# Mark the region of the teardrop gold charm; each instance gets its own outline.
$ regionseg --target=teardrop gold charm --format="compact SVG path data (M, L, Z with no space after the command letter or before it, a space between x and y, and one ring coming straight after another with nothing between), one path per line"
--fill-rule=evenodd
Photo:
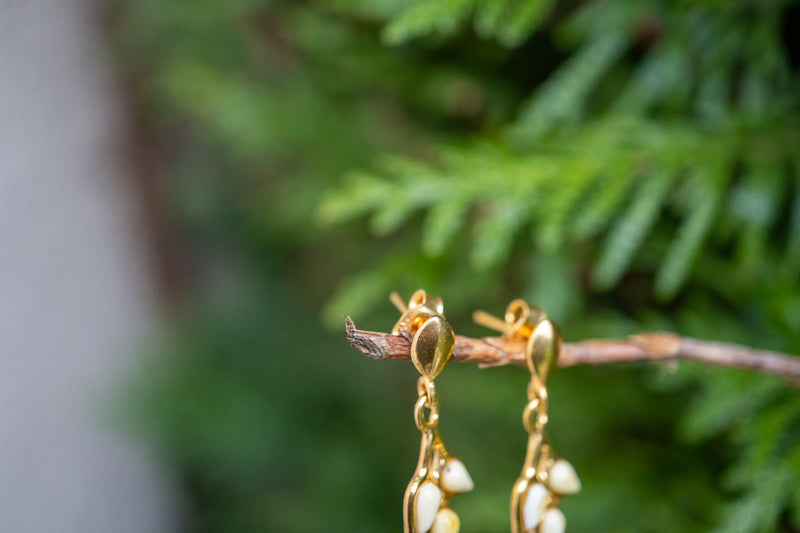
M423 323L416 332L413 338L410 352L412 361L422 375L432 380L440 373L453 353L455 340L453 329L444 318L438 315L434 315Z
M528 366L530 371L539 375L544 381L555 368L562 341L559 329L553 322L545 318L536 325L529 339L526 352Z

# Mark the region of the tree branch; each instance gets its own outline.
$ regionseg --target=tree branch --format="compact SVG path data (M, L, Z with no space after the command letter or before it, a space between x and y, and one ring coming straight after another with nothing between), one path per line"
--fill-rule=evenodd
M687 360L713 365L732 367L785 377L795 387L800 386L800 358L780 353L756 349L734 344L699 340L680 336L673 333L658 332L634 335L623 340L589 340L573 343L564 343L558 361L558 366L566 367L584 364L595 365L617 363ZM488 337L476 339L456 335L453 361L478 363L481 368L511 364L525 365L525 342L508 340L500 337ZM346 316L346 333L351 345L373 359L393 359L410 360L410 339L385 333L359 330L350 318Z

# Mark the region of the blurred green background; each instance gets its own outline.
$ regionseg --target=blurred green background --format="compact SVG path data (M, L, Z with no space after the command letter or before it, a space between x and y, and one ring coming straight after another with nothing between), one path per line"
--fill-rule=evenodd
M173 266L171 319L125 398L125 416L135 433L168 461L189 496L188 532L400 531L402 496L417 459L419 435L412 420L416 372L408 362L373 362L348 346L342 328L346 313L363 329L389 331L398 316L386 297L394 289L407 298L417 287L443 297L448 318L459 335L486 335L469 317L476 307L498 314L517 296L544 307L561 326L567 341L661 330L800 354L800 4L791 1L477 0L226 0L111 0L107 5L109 26L137 128L138 149L164 211L168 260ZM585 489L562 502L570 531L717 532L800 531L800 396L780 380L728 369L682 364L565 369L551 378L551 436L557 452L574 463ZM526 437L520 421L528 376L524 369L451 364L438 380L443 439L470 469L477 489L453 501L465 532L507 531L509 491L523 460Z

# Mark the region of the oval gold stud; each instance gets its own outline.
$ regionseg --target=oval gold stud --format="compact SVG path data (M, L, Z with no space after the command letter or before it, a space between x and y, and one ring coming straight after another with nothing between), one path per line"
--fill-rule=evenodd
M412 361L422 375L432 380L440 373L453 353L455 338L452 328L443 317L437 315L428 319L422 324L414 335L410 351Z
M548 319L544 319L537 324L532 333L528 343L526 353L528 366L530 371L539 375L544 381L550 374L555 369L559 352L561 347L561 336L557 326Z

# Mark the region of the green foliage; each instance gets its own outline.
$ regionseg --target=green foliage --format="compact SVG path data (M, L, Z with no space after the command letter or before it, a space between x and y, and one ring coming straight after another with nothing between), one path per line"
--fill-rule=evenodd
M459 334L486 334L468 322L474 307L498 311L514 296L541 305L559 322L569 341L592 336L609 338L652 329L800 353L800 115L798 3L787 0L554 2L550 0L322 0L309 2L144 0L114 4L114 37L161 170L171 213L191 257L203 258L193 289L203 303L174 329L138 389L137 418L156 448L176 466L191 497L196 531L396 531L405 480L414 466L416 435L410 419L414 369L362 360L335 334L320 333L319 315L337 331L345 313L365 328L388 330L395 319L385 299L389 291L425 288L444 297L448 317ZM564 502L571 530L764 532L800 530L800 397L778 380L734 371L683 365L675 368L570 369L552 378L552 435L557 450L574 462L584 482L584 492ZM524 371L448 367L440 379L444 438L468 465L480 487L457 508L468 531L496 531L507 526L507 492L519 466L525 443L518 416L524 396Z
M793 161L792 147L798 143L797 131L786 126L766 132L733 130L713 133L694 132L689 124L662 125L629 117L608 117L565 132L528 154L484 143L466 149L446 149L438 166L393 160L381 166L381 174L356 174L345 186L327 197L320 207L321 220L332 224L371 212L371 227L381 235L416 217L420 210L431 209L423 226L423 249L433 257L447 253L446 241L454 248L460 243L451 237L459 228L468 209L476 214L471 261L480 270L509 261L513 236L527 225L535 229L534 246L546 253L608 235L598 247L598 260L593 270L595 286L603 290L613 287L630 268L635 268L636 252L652 232L670 242L651 247L646 261L659 260L653 291L662 299L671 300L689 279L694 262L704 244L713 243L706 254L719 261L729 279L744 278L741 264L728 260L730 247L738 249L764 241L764 236L779 230L784 221L762 213L763 205L749 208L759 214L744 215L720 208L732 196L742 199L756 182L759 196L774 202L765 209L779 210L782 191L800 187L797 175L781 172L759 179L757 175L745 177L742 184L730 185L735 166L754 168L762 161L773 169ZM728 287L714 287L725 297L737 297ZM786 262L792 249L788 246L776 253ZM753 238L753 216L762 232ZM627 195L632 178L640 184ZM759 280L743 280L751 289ZM789 282L796 287L797 277L790 274ZM760 264L760 270L775 270L769 265ZM624 214L617 216L617 209L625 204ZM633 174L617 174L621 168ZM346 208L348 198L357 200Z
M383 37L386 42L392 44L402 43L417 37L433 34L444 36L450 36L458 31L467 19L474 18L474 27L478 34L486 38L494 38L504 45L513 46L521 44L540 23L556 3L552 0L498 0L490 3L480 0L454 0L434 2L416 0L409 3L393 16L383 31Z

